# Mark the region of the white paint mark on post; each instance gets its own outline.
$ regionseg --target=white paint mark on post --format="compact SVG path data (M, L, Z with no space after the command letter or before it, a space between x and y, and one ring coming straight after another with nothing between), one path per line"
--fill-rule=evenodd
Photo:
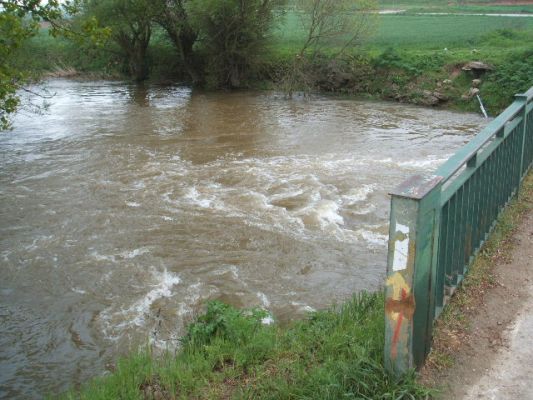
M394 272L403 270L407 269L409 246L409 227L398 223L396 223L396 231L402 233L405 237L401 240L396 240L394 243L394 252L393 265L392 267Z

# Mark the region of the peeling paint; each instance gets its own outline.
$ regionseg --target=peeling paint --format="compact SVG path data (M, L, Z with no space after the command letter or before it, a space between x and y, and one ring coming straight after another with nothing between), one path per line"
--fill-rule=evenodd
M394 242L394 252L393 263L392 267L393 271L401 271L407 269L408 262L409 248L409 236L410 230L408 226L396 223L396 232L397 230L396 239Z

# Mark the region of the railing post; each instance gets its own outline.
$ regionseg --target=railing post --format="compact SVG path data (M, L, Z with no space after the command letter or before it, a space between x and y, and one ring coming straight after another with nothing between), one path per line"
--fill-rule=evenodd
M528 117L527 112L528 100L528 96L525 94L517 94L515 96L516 100L522 103L523 110L521 113L523 120L522 139L521 156L519 173L518 188L521 182L524 175L524 164L526 147L527 131L527 121ZM517 194L519 191L517 189Z
M385 316L385 364L388 370L395 374L402 374L413 368L421 366L429 350L432 332L432 326L435 310L435 290L440 210L441 176L414 176L392 193L390 227L387 270Z

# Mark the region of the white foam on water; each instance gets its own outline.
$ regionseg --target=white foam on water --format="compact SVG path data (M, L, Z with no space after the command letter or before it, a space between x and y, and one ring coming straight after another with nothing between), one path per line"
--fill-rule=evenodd
M339 205L333 201L329 200L322 200L316 204L307 207L299 211L296 215L300 215L305 225L317 226L324 229L333 224L336 225L344 225L344 220L342 216L338 214L339 209Z
M147 186L146 185L143 180L139 181L138 181L133 184L133 188L136 189L143 189Z
M91 253L91 256L98 261L106 261L115 262L115 256L113 255L103 255L98 252L95 250L94 249Z
M370 230L361 229L356 231L359 236L368 243L371 248L382 247L387 246L388 240L388 235L381 234Z
M275 321L273 317L270 314L263 318L262 317L261 323L264 325L271 325L275 323Z
M375 211L376 210L376 206L374 204L368 203L370 204L363 205L360 207L353 209L353 208L349 210L350 213L358 215L366 215L371 213Z
M244 207L249 208L254 211L269 209L273 207L269 202L268 198L263 194L253 191L240 196L239 198L242 202L241 206L246 206Z
M193 311L192 305L196 304L200 300L201 296L201 291L204 284L201 282L197 282L197 283L189 285L187 292L187 296L179 304L177 310L177 314L179 317L183 317L187 315L192 315Z
M156 283L152 285L153 289L142 298L132 305L127 311L127 313L133 312L136 316L133 320L136 325L141 325L144 320L144 316L149 310L151 305L158 299L171 296L172 292L171 290L174 285L178 284L182 281L178 275L169 273L165 268L163 272L155 272L153 273Z
M162 216L161 218L166 221L174 221L174 218L173 218L169 216Z
M150 252L150 250L146 248L140 248L130 251L125 251L119 254L124 258L126 258L131 259L136 257Z
M2 254L2 258L4 262L8 262L9 261L9 257L12 252L12 251L7 250L0 253Z
M234 278L232 279L238 280L239 278L239 271L237 266L233 265L223 265L223 266L213 271L212 270L212 275L219 276L229 273Z
M298 308L300 311L312 313L312 312L316 312L316 309L306 304L298 302L293 302L295 301L291 302L291 305Z
M126 205L129 207L136 208L140 207L142 205L139 203L130 201L126 201Z
M202 208L210 208L212 204L212 199L204 198L203 199L196 187L190 187L184 197L184 198L188 200L194 204Z
M260 292L258 292L257 295L261 302L263 307L265 308L269 308L271 304L268 298L264 293Z
M430 157L424 160L414 160L399 162L397 164L398 166L406 168L414 168L419 169L432 168L432 169L436 168L448 160L449 157L441 158Z
M341 196L344 205L352 205L358 202L365 201L371 193L375 191L377 184L367 184L357 188L350 189L347 194Z
M70 289L75 293L82 294L86 294L86 291L79 288L74 287Z
M104 334L108 339L117 340L122 336L122 332L128 328L135 327L140 327L144 325L146 316L148 314L153 303L162 298L168 298L173 295L172 288L181 282L181 278L176 274L169 272L165 269L161 271L152 270L153 282L150 286L152 289L142 297L126 308L116 311L111 307L103 311L100 315L105 325L104 330Z

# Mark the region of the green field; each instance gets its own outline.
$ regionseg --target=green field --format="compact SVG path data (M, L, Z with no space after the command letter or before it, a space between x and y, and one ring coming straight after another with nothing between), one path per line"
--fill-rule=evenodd
M364 45L368 47L388 47L386 46L434 49L454 48L472 48L483 43L489 33L505 29L523 32L523 40L519 40L515 45L523 44L531 46L531 32L533 32L533 17L468 16L458 15L415 15L409 14L401 15L380 15L376 20L377 25L375 33L371 35ZM283 23L276 32L276 41L279 45L296 47L302 43L306 33L297 14L288 12Z
M499 1L491 0L480 0L471 2L459 1L423 0L388 0L379 2L380 10L403 10L412 11L441 12L466 12L499 13L533 13L533 4L514 4L501 5Z
M438 16L416 15L381 15L378 24L378 30L375 36L370 39L369 44L380 46L389 46L437 48L470 47L480 44L485 37L491 32L503 29L526 31L533 31L533 18L500 17L494 16L473 16L451 15Z

